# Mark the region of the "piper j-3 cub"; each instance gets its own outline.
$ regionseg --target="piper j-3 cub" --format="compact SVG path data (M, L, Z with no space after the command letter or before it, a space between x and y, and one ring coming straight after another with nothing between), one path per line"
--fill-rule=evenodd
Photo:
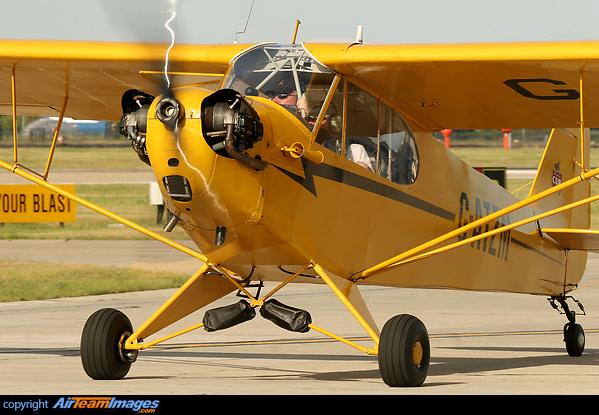
M165 44L2 40L0 49L3 113L18 115L58 115L79 119L120 120L120 132L130 140L139 158L152 168L171 216L165 229L181 226L199 249L190 249L50 184L48 177L57 131L44 174L18 164L16 133L14 162L0 162L4 168L134 228L198 259L198 271L140 327L134 328L123 312L102 308L87 319L80 341L83 370L93 379L117 379L125 376L141 351L202 326L208 333L249 321L258 313L284 329L303 333L313 329L377 357L383 381L391 386L417 386L425 382L430 360L430 343L425 325L415 316L400 314L387 321L379 332L360 294L359 285L444 288L544 295L567 319L563 333L568 354L579 356L586 342L571 295L583 276L588 251L599 249L599 233L590 229L590 181L599 171L589 169L589 127L599 127L599 42L420 45L385 45L343 44L175 45L170 51L168 72L157 70L164 61ZM554 128L528 196L521 201L459 159L430 133L444 129ZM325 283L372 338L372 348L363 347L315 325L309 312L278 301L275 295L291 283ZM249 299L206 311L201 324L159 337L154 334L237 289ZM270 293L253 295L248 287L266 281L279 282Z

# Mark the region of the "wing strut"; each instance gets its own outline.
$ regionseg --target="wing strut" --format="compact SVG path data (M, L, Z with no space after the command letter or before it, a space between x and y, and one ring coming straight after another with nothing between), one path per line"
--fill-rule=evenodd
M16 90L16 68L12 68L12 102L13 126L14 166L0 160L0 167L5 169L26 179L43 187L53 191L69 199L146 235L204 262L208 259L200 253L183 245L162 236L148 229L111 212L95 204L68 192L48 182L47 178L52 160L63 119L69 98L68 89L68 72L65 81L65 95L62 106L60 116L54 136L45 171L43 175L32 170L18 163L18 144L16 122L17 111Z
M452 249L501 233L506 232L517 227L531 223L576 207L599 200L599 194L591 197L584 199L529 218L509 225L502 226L498 228L463 240L422 254L413 256L395 263L389 266L388 269L410 262L420 259L426 258L439 253L445 252ZM540 232L545 232L551 237L553 237L557 230L551 229L540 229ZM560 245L562 245L565 249L569 249L568 247L554 237ZM572 231L576 232L577 230L568 229Z
M28 171L40 177L45 181L47 180L55 151L62 124L66 110L69 98L68 68L65 76L65 93L56 129L55 129L51 146L45 169L43 175L18 163L18 135L16 122L17 118L17 107L16 92L17 88L16 77L16 67L12 67L11 81L12 87L12 107L13 129L13 143L14 163L13 172L19 167Z
M599 194L555 209L512 224L503 226L498 228L435 250L424 253L423 252L450 239L515 211L536 201L592 178L599 174L599 167L589 171L583 171L580 175L560 184L507 207L456 229L409 250L388 260L353 275L350 280L354 282L414 260L420 259L458 247L495 234L507 231L512 229L544 218L594 201L599 200Z
M60 114L56 129L55 129L50 151L46 166L43 177L46 181L48 176L53 157L56 147L57 142L60 132L65 112L69 98L69 96L65 95Z
M95 204L70 193L50 183L34 174L19 170L18 165L12 166L4 161L0 160L0 167L12 172L26 179L55 192L71 200L112 219L122 224L140 232L150 237L166 244L201 261L206 262L207 258L201 253L162 236L146 228L105 209Z
M581 137L580 141L581 145L580 149L581 153L581 166L583 171L586 171L586 167L584 164L585 156L584 152L585 140L585 134L584 130L585 126L584 121L584 98L583 83L584 85L583 78L583 70L585 63L579 71L580 93L579 101L580 107L580 122L579 120Z

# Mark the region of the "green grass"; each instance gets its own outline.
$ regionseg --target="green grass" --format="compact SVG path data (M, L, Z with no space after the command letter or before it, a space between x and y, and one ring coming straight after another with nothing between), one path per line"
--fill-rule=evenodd
M36 262L0 261L0 283L2 287L0 291L0 302L37 300L123 292L152 290L177 287L181 286L189 277L188 275L176 274L165 272L154 272L114 267L94 266L79 264L55 264Z
M139 170L150 169L147 165L141 162L129 145L121 147L57 147L52 160L51 169L85 169L114 170ZM49 147L23 147L18 149L18 159L19 163L30 168L43 170L46 165L49 154ZM12 147L0 147L0 159L11 164L14 160L14 156Z
M545 148L523 147L506 150L500 147L451 147L452 152L469 164L474 167L496 167L519 168L538 168ZM599 150L595 149L591 149L590 154L590 166L599 166Z
M543 153L543 149L537 148L520 148L508 150L496 147L452 147L452 152L469 164L474 167L488 167L527 168L538 167Z

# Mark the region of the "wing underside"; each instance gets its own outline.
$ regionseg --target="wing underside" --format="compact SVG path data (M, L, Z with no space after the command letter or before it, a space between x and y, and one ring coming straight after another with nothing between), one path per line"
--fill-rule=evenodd
M120 97L127 89L138 89L156 95L163 91L165 83L164 71L167 45L155 43L144 44L140 43L1 40L0 45L0 114L12 114L13 82L16 93L17 115L59 116L65 96L69 96L65 115L77 119L111 120L117 122L122 114ZM178 45L169 52L168 71L174 87L185 85L202 85L210 87L216 85L228 66L230 59L250 45Z
M577 127L580 118L581 76L584 83L584 120L587 127L599 127L599 41L555 42L423 45L306 45L312 54L324 64L347 75L351 80L368 86L393 103L419 127L426 131L435 131L443 128L472 129Z
M377 45L306 44L306 48L322 63L348 76L350 81L369 87L410 119L415 127L427 131L454 128L467 129L576 127L581 119L579 96L584 96L584 121L586 127L599 127L599 71L599 42L578 42L508 43L499 44ZM65 96L70 97L66 115L78 119L118 120L121 114L120 101L123 92L134 87L155 95L161 92L167 44L152 44L105 42L2 40L0 44L0 114L11 114L13 78L16 82L16 100L19 115L58 115ZM176 45L169 54L169 72L179 78L175 85L216 85L233 57L251 45Z

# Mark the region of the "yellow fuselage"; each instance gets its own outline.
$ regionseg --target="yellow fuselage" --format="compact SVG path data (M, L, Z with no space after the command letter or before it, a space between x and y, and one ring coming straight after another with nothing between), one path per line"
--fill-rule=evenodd
M202 136L201 103L212 91L195 88L184 88L173 91L185 108L185 118L175 131L169 131L155 116L156 100L148 112L147 153L169 210L181 220L180 224L210 261L221 264L245 277L253 271L252 279L283 280L309 261L314 261L335 274L345 278L418 245L518 201L504 189L460 160L430 134L415 132L414 137L420 153L420 170L417 181L409 186L396 184L317 144L312 144L312 134L299 120L283 108L264 98L247 98L263 123L264 137L247 153L267 163L266 169L260 172L232 158L217 155ZM462 288L476 290L494 290L552 295L564 292L567 256L554 241L535 235L536 226L528 225L422 260L416 261L370 277L360 282L397 286ZM162 179L167 176L182 176L188 180L192 195L190 201L177 201L169 197ZM324 154L324 163L316 164L303 158L295 158L281 150L298 142ZM489 224L487 230L512 223L532 215L532 208L523 208ZM225 242L219 246L214 242L217 227L226 227ZM299 280L318 282L307 275ZM470 231L449 242L474 234Z

